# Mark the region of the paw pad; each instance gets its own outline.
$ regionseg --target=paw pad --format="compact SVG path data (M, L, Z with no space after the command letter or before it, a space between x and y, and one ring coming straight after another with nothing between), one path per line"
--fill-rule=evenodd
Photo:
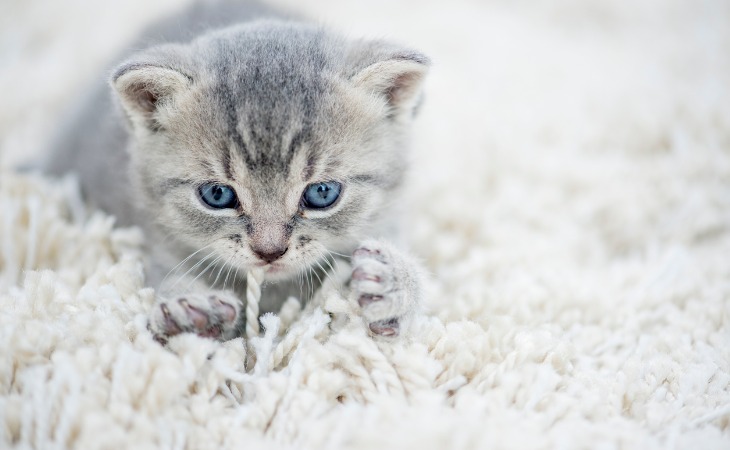
M371 334L384 337L392 337L400 335L403 330L404 322L414 308L414 304L409 295L410 287L407 283L410 266L408 260L390 245L376 241L368 241L354 251L352 255L352 270L350 283L352 300L357 302L360 309L360 313Z
M235 336L236 325L239 313L236 299L225 301L220 299L218 295L199 296L195 295L178 298L176 301L160 302L153 312L148 327L154 335L155 339L164 344L171 337L186 332L191 332L200 336L218 339L231 338Z

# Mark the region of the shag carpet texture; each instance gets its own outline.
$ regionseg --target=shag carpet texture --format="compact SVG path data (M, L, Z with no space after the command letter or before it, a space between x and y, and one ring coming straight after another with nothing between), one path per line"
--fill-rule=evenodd
M351 304L334 294L302 311L289 302L279 317L264 318L266 333L247 345L240 339L221 344L191 335L174 338L167 349L157 344L145 329L145 315L156 293L146 286L140 250L144 237L138 230L115 228L113 219L84 205L72 178L57 180L13 172L10 167L39 153L65 110L136 30L181 2L96 2L3 1L0 20L0 448L158 449L239 448L396 448L400 449L573 448L730 448L730 10L729 2L569 0L524 2L482 1L276 1L354 36L385 36L406 42L432 56L434 64L414 139L411 188L406 205L409 243L431 272L426 311L407 338L385 343L368 337ZM341 327L330 327L332 315L345 318Z

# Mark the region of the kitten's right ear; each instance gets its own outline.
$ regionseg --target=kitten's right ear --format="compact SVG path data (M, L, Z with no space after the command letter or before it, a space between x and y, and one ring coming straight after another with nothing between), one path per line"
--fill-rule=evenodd
M407 113L412 114L417 107L421 96L421 89L430 64L429 58L419 52L398 48L386 43L376 41L367 44L355 66L365 66L351 77L352 82L358 87L380 96L386 100L392 115Z
M177 70L167 67L151 64L133 62L125 64L118 68L112 76L111 83L118 95L122 105L134 126L144 126L151 130L156 131L163 128L163 124L159 120L161 111L171 106L175 94L187 89L192 83L192 78Z

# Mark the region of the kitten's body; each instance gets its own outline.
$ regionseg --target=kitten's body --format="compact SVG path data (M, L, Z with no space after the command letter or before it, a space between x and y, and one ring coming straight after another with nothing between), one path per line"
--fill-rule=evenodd
M188 40L194 23L215 27L259 17L263 8L249 4L204 3L151 32L167 43L138 53L116 69L111 79L124 115L105 89L95 93L60 143L48 165L49 173L77 172L91 202L117 216L120 224L142 226L150 243L150 282L165 295L151 315L151 329L163 338L186 330L225 339L236 335L241 321L242 272L252 267L265 267L268 284L264 286L262 310L275 310L289 294L305 299L312 293L309 283L302 289L302 272L313 282L318 279L308 272L324 270L340 256L353 254L352 294L374 334L393 335L418 302L417 268L401 252L381 240L394 238L393 210L405 166L405 139L427 63L423 55L380 42L352 42L313 26L279 21L257 21L209 32ZM327 190L335 183L342 191L331 205L313 208L304 195L312 186ZM237 197L228 206L211 205L207 186L228 189ZM236 296L219 289L234 289Z

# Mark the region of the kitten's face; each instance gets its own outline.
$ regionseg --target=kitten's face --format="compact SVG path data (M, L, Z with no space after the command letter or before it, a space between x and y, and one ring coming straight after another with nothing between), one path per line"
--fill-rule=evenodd
M188 51L198 54L196 65L179 72L153 66L136 67L115 77L115 84L134 127L133 171L146 209L187 254L202 249L198 255L238 268L265 267L268 279L286 279L318 263L331 252L349 253L358 242L375 232L395 200L405 164L404 133L425 67L422 61L403 58L362 64L339 39L328 41L320 31L278 26L226 34L204 41Z

